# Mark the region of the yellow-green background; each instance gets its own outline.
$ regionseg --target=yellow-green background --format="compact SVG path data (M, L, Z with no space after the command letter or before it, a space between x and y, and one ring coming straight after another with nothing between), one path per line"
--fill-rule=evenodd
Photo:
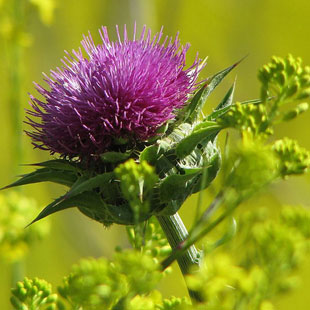
M190 65L198 51L201 58L209 56L208 63L202 74L204 78L230 65L246 55L249 55L209 101L205 110L212 109L237 75L236 101L259 97L259 86L256 76L258 68L269 60L272 55L284 56L290 53L303 58L305 64L310 64L310 2L306 0L287 1L283 0L109 0L80 1L74 0L58 1L53 20L50 26L43 25L34 7L27 10L26 31L32 35L32 43L25 50L22 64L24 72L23 92L20 104L25 108L29 105L27 92L35 93L32 81L42 82L41 72L46 72L59 65L64 49L69 50L78 47L83 34L91 31L96 42L100 42L97 30L102 24L108 26L112 38L115 38L114 24L127 24L130 33L136 20L139 30L144 23L151 28L154 34L163 24L165 34L173 35L179 30L182 43L190 42L191 46L187 60ZM82 257L111 256L116 245L127 246L126 238L123 227L113 227L107 230L100 225L79 214L76 210L72 209L51 216L52 228L48 238L33 247L26 260L26 273L30 278L35 276L44 278L55 286L60 284L62 277L69 272L70 266ZM10 67L7 62L7 56L4 46L0 46L0 104L1 108L0 117L0 187L15 179L13 174L30 171L25 168L18 168L14 158L13 140L16 134L10 120L11 107L8 98L9 82L8 78ZM280 203L301 204L309 205L310 197L309 176L274 185L269 193L259 199L251 200L251 205L263 205L273 209ZM276 302L277 309L307 309L310 302L310 260L301 271L303 282L298 290ZM300 145L310 148L310 112L295 121L277 129L277 136L287 135L300 141ZM46 185L26 186L23 192L36 199L42 207L63 192L64 188ZM10 269L8 265L0 262L0 309L10 309L9 303ZM38 162L50 158L46 152L32 149L29 139L24 133L22 138L23 148L22 163ZM183 281L177 271L165 280L161 288L165 295L173 294L179 296L185 293ZM196 201L194 196L183 206L181 214L189 219Z

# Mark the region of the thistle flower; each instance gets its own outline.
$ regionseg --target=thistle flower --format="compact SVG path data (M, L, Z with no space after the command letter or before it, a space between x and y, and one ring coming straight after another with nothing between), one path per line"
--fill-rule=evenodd
M152 37L150 31L144 26L140 38L136 38L136 26L134 29L133 40L128 39L127 32L125 25L122 41L118 28L116 30L118 38L118 42L111 42L109 38L107 28L103 27L99 31L102 43L96 46L89 32L81 43L87 55L83 55L82 49L72 51L72 55L67 52L62 62L64 66L51 72L50 77L43 75L50 89L48 90L37 84L36 89L45 98L45 102L31 96L33 110L26 112L31 116L38 118L39 122L28 117L28 123L33 127L34 131L28 133L32 140L35 147L45 150L49 150L51 154L58 153L64 157L87 157L101 154L108 150L113 150L115 145L122 141L140 142L157 135L157 130L167 121L175 118L177 111L185 105L189 96L196 88L196 79L201 69L200 62L197 58L189 68L185 69L185 58L189 45L181 47L177 34L174 40L167 37L160 43L163 36L162 30Z
M189 45L181 48L178 35L173 39L167 37L161 41L163 35L162 30L154 36L144 26L140 38L136 39L136 28L132 40L128 39L126 26L122 40L117 27L118 42L110 42L107 30L104 26L100 31L102 44L96 46L90 35L81 42L86 54L80 49L69 54L63 59L63 67L51 72L51 78L45 75L49 90L35 84L43 100L31 96L33 110L28 110L28 122L35 130L27 133L32 137L35 147L59 154L62 158L34 164L38 168L33 172L25 175L5 188L46 181L52 182L68 186L69 190L62 196L57 198L42 210L32 223L56 212L75 206L85 215L108 226L114 223L126 225L135 225L157 215L162 216L175 214L188 196L207 187L217 175L221 161L215 138L222 128L216 121L219 115L228 110L232 102L234 85L220 103L208 117L208 122L201 118L201 112L207 99L229 72L236 67L237 63L213 75L204 83L197 83L197 76L205 64L197 58L189 68L185 69L185 58Z

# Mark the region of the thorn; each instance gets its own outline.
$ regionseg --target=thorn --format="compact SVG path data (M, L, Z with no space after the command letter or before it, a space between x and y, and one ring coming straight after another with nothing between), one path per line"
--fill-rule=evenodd
M13 186L11 184L0 188L0 191L7 189Z
M36 222L36 219L34 220L25 226L24 229L26 229L35 222Z
M248 54L243 57L238 61L236 63L232 65L232 68L236 67L238 65L245 59L250 55Z
M30 164L19 164L19 166L42 166L42 163L32 163Z

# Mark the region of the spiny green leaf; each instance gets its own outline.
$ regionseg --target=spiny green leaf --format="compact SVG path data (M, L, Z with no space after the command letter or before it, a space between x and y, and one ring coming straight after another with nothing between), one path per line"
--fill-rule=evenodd
M20 179L13 183L9 185L2 188L3 189L29 184L48 181L68 186L70 187L77 179L77 178L76 174L70 171L66 171L54 170L47 168L43 168L35 171L31 173L21 176L21 179Z
M234 83L228 91L223 99L220 103L215 109L206 119L209 121L214 120L221 115L227 112L232 104L235 87L236 82L234 82Z
M180 199L176 200L170 200L169 202L165 203L164 208L158 209L158 210L156 209L154 214L161 216L173 215L174 214L178 211L184 202L188 195L187 196L185 192L182 197Z
M75 206L73 205L72 204L72 199L64 200L64 199L63 195L55 200L43 209L39 214L27 227L40 220L47 216L59 211Z
M102 200L98 194L94 192L84 192L80 194L73 197L66 198L66 195L60 197L55 200L43 209L40 213L28 226L46 217L47 216L59 211L64 210L68 208L75 207L79 207L90 208L94 206L100 210L105 207Z
M213 154L208 166L202 169L198 176L196 183L193 187L192 192L193 194L198 192L208 187L212 181L213 181L216 176L218 172L220 167L221 161L219 153L215 153L217 154Z
M220 131L222 127L218 125L214 125L214 123L212 122L204 122L206 123L199 124L200 128L192 133L188 136L183 139L177 146L176 149L176 153L179 158L182 159L191 153L200 142L205 141L207 137L212 137ZM205 124L205 127L203 127L203 124Z
M240 60L240 61L225 69L217 73L213 76L207 80L207 81L198 91L194 96L191 101L186 107L184 111L184 116L180 118L185 122L192 123L196 120L204 105L206 101L209 96L213 91L220 83L230 71L236 67L242 60Z
M216 108L215 110L218 110L228 106L232 105L234 93L236 82L235 80L233 84L226 94L220 103Z
M193 129L192 132L196 132L204 128L213 127L211 126L216 126L217 124L217 122L213 121L203 121L205 122L201 122L196 125Z
M170 172L175 171L175 162L170 160L167 156L163 155L161 155L158 159L156 163L156 171L158 175L162 178L163 178L168 174L170 174ZM174 151L173 149L172 152Z
M134 222L134 213L128 204L127 203L125 204L116 206L107 204L107 208L108 210L115 223L126 225L132 225ZM139 216L141 217L138 219L142 221L147 219L150 215L149 213L147 214L141 213Z
M39 163L29 164L23 165L26 166L38 166L52 169L54 170L58 170L71 171L75 172L80 170L78 163L71 162L67 160L61 159L57 159L55 160L51 160Z
M219 105L209 116L207 116L206 120L211 121L211 120L215 120L222 115L229 111L235 104L230 103L232 104L228 105L227 105L224 107L219 108L220 104ZM256 105L262 103L262 100L260 99L250 99L252 100L248 100L240 102L241 105L253 104ZM271 97L267 99L268 101L272 99L272 97ZM222 103L224 101L223 99ZM230 93L230 90L229 91Z
M94 177L90 178L82 177L76 181L76 182L68 192L65 196L66 196L66 198L72 197L80 194L86 191L89 191L95 188L104 186L107 183L111 181L114 175L114 173L113 172L109 172L107 173L99 174Z
M183 117L181 117L182 121L192 123L197 117L202 108L202 106L207 98L208 96L208 82L209 84L208 80L198 91L194 96L191 101L189 105L187 106ZM200 110L199 106L201 106Z
M227 106L220 109L216 110L214 110L206 119L207 121L211 121L215 120L219 117L227 112L231 109L231 106Z

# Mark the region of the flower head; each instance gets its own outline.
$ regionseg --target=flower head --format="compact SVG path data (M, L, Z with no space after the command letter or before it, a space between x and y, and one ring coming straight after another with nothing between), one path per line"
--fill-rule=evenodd
M118 140L144 141L156 135L159 127L176 116L176 111L184 106L189 96L196 88L196 81L199 71L199 60L196 59L192 66L185 70L185 55L190 45L181 46L177 35L174 40L167 37L160 43L163 36L162 30L152 37L151 32L144 27L140 37L136 39L136 27L132 40L128 39L126 26L124 26L123 41L116 26L118 42L110 42L106 26L99 31L102 40L102 44L96 46L90 34L86 36L81 43L84 50L72 51L72 55L67 52L62 62L64 66L51 72L50 77L45 74L45 80L49 87L49 91L36 83L36 89L45 98L45 102L31 96L33 110L28 111L28 115L40 118L40 123L28 117L28 123L33 127L34 131L28 133L32 139L34 146L63 156L74 157L87 157L100 154L112 148Z

